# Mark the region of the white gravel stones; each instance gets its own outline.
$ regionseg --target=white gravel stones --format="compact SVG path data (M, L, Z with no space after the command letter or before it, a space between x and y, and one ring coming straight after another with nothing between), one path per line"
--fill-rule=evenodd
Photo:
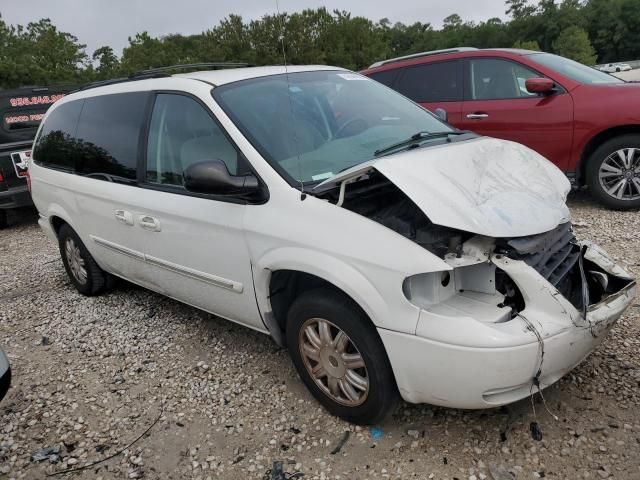
M324 412L300 383L287 355L267 337L126 283L113 292L98 298L83 298L71 288L60 262L57 248L46 240L33 219L0 232L0 343L13 365L13 387L0 406L0 474L14 479L41 479L47 473L86 465L120 451L149 427L163 408L163 416L150 432L122 454L72 477L80 479L261 479L278 459L287 473L304 472L304 479L471 479L482 480L640 478L640 302L636 302L593 355L558 384L544 392L549 408L561 418L556 422L540 405L536 407L543 438L539 443L531 439L528 425L534 420L528 399L506 408L483 411L462 411L404 404L380 426L382 437L373 439L370 429L348 425ZM596 241L636 275L640 275L640 214L604 210L583 193L570 197L578 237ZM336 454L331 454L347 428L350 437ZM47 448L58 449L35 462L31 456Z

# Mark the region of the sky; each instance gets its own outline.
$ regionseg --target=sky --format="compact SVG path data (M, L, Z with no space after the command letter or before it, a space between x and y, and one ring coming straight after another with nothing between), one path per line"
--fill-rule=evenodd
M60 30L71 33L87 46L87 52L90 56L94 50L104 45L110 45L119 56L129 37L146 30L154 37L178 32L185 35L200 33L218 24L221 19L232 13L239 14L246 20L259 18L265 14L276 13L276 0L0 0L0 12L5 22L12 24L25 24L43 18L49 18ZM444 18L453 13L457 13L465 20L479 21L494 17L505 18L505 0L279 0L280 12L291 12L324 6L330 10L337 9L350 11L354 15L363 16L375 21L386 17L393 22L411 23L418 21L440 27Z

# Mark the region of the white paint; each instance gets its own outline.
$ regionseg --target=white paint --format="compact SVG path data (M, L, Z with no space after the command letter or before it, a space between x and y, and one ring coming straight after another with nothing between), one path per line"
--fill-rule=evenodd
M303 202L299 191L287 184L253 147L211 97L211 86L193 77L219 84L253 76L283 73L283 68L237 69L125 83L78 92L58 102L51 111L70 99L102 94L153 89L185 91L197 96L214 114L269 189L269 201L259 206L231 203L97 180L30 165L33 199L41 215L39 223L53 240L51 219L56 216L70 224L102 268L141 285L262 332L268 331L261 319L272 313L268 290L272 272L285 269L309 273L330 282L354 300L369 317L382 337L403 398L412 402L426 402L453 407L480 408L512 402L527 395L538 364L538 343L522 317L510 319L506 308L497 306L503 299L492 284L495 267L503 269L518 284L527 305L522 315L538 329L546 344L542 381L544 386L553 383L589 353L634 298L634 285L589 310L587 319L527 264L493 254L495 238L545 233L570 218L564 200L570 184L557 168L530 150L516 144L486 138L425 148L381 158L333 177L323 186L354 180L374 168L403 190L435 223L478 234L463 244L461 256L449 255L441 259L397 233L362 216L309 194ZM614 275L628 275L599 249L588 247L587 258ZM161 228L143 229L139 218L152 217ZM405 280L411 293L411 301L402 293ZM115 212L121 213L133 222L120 222ZM291 71L313 70L317 67L291 67ZM443 272L448 273L449 282L443 282Z
M434 223L491 237L508 237L525 236L548 231L570 219L570 213L565 201L570 188L570 183L562 172L544 157L522 145L511 142L484 137L479 139L412 150L379 158L356 166L321 183L316 189L321 191L344 180L356 178L373 169L377 170L404 191Z

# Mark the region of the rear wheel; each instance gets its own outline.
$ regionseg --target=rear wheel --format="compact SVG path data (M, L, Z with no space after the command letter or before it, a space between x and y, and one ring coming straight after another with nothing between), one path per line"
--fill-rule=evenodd
M100 294L104 291L112 284L111 275L101 269L90 254L77 234L70 226L65 224L60 229L58 233L59 247L64 266L71 281L79 292L84 295L91 296Z
M8 224L7 215L7 211L3 209L1 210L0 211L0 229L2 229L6 228Z
M587 183L593 195L608 207L620 210L640 208L640 134L629 134L614 138L604 143L593 152L587 164Z
M394 378L383 344L369 319L353 301L340 293L327 289L319 289L306 292L296 299L289 311L287 327L287 344L295 366L304 383L315 397L330 413L357 424L373 424L382 420L396 404L398 396Z

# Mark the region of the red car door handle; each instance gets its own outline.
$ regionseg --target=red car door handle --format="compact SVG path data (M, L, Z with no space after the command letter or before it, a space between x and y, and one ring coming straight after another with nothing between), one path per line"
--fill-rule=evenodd
M471 113L466 115L466 118L471 119L478 119L476 120L488 118L490 116L486 113Z

